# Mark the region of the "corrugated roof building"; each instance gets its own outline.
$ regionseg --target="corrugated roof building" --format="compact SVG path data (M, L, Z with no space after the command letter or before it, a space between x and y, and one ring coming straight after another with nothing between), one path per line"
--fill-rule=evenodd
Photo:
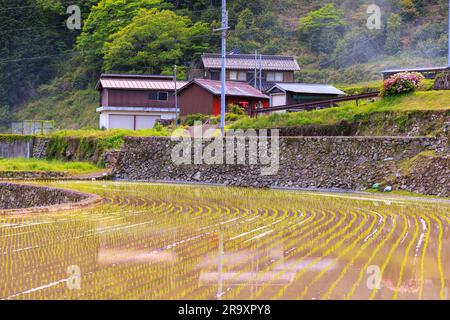
M175 92L175 84L173 76L147 75L102 74L97 84L97 89L100 93L100 105L97 110L100 114L100 128L113 129L117 128L134 130L152 128L157 121L162 120L171 120L176 118L177 109L175 107L174 90ZM187 81L177 81L177 88L179 89L186 85Z
M195 79L182 88L179 92L179 98L180 112L182 116L200 113L210 115L219 115L221 110L221 81L202 79ZM269 107L269 97L250 85L245 83L227 81L226 86L226 98L227 106L233 104L241 105L243 108Z
M316 84L290 83L276 83L272 88L267 91L270 96L270 106L280 106L318 101L331 99L345 94L344 92L330 85Z

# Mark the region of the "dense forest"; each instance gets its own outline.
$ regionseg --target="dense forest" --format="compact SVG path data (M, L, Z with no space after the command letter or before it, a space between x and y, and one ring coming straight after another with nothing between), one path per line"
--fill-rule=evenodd
M197 62L202 52L218 52L220 48L220 34L212 30L220 26L221 0L13 0L0 0L0 126L5 127L11 121L19 119L54 119L61 128L95 127L97 123L95 109L98 99L94 87L100 72L170 74L174 64L179 64L182 78ZM388 67L446 65L448 0L369 0L346 0L324 1L296 0L228 0L230 30L228 41L229 49L238 48L244 53L287 54L296 56L302 69L297 76L297 81L320 83L348 84L379 79L381 70ZM68 21L77 17L77 12L67 8L76 4L80 10L80 30L68 28ZM374 10L372 4L376 4L380 10ZM380 23L375 27L378 14ZM372 21L374 28L368 27Z

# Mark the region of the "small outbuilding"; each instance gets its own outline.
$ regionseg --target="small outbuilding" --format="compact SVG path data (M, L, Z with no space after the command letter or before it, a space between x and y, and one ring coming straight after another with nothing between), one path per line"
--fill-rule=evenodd
M178 98L181 116L185 116L198 113L217 116L221 114L221 92L222 86L220 81L204 79L194 79L178 91ZM269 97L247 83L226 81L226 102L227 106L233 104L239 105L248 110L248 108L265 108L269 107Z
M277 83L267 91L270 97L270 105L271 107L305 103L331 99L338 97L345 94L344 92L330 85L314 84L290 83Z

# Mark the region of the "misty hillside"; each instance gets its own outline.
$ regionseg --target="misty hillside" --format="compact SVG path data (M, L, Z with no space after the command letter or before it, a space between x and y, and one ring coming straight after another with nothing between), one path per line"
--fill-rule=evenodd
M7 127L12 120L55 119L59 128L97 127L97 117L95 109L99 99L94 87L99 74L103 72L170 74L174 64L180 65L181 76L186 76L190 68L195 67L202 52L218 52L220 48L220 34L211 31L220 26L220 1L216 0L132 0L92 0L78 1L56 0L18 0L13 2L0 0L0 126ZM368 10L373 1L351 0L321 1L291 0L230 0L228 6L231 31L228 40L229 49L238 48L244 53L287 54L296 56L302 69L297 76L297 81L346 85L380 79L380 71L386 68L443 65L447 65L448 35L448 0L425 0L376 1L380 11ZM67 6L78 3L82 18L82 30L69 30L66 25Z

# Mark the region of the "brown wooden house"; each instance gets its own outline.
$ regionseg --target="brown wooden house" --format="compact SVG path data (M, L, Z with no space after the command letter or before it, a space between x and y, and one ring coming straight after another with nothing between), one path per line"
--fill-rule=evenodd
M100 106L96 111L100 113L100 128L111 129L129 129L134 130L152 128L158 120L170 120L176 118L175 97L174 98L175 85L172 76L102 74L96 88L100 93ZM188 82L178 81L178 88L182 88Z
M221 81L202 79L195 79L190 82L179 91L179 103L181 116L186 116L190 114L195 114L199 113L209 115L220 115L221 109ZM227 106L231 104L241 105L243 108L269 107L269 97L247 83L227 81L226 86L226 98Z

